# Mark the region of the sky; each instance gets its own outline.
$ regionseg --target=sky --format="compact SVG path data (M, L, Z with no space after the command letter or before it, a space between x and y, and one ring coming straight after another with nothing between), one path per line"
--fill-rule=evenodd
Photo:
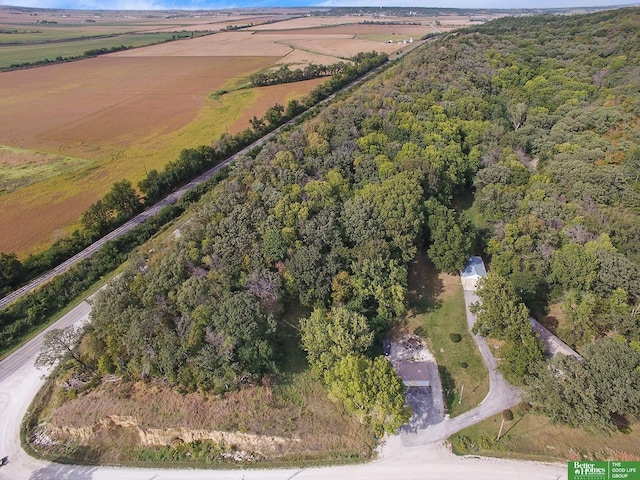
M29 7L48 8L96 9L135 10L170 9L213 9L259 7L325 6L384 6L470 8L550 8L600 6L635 5L640 4L640 0L519 0L406 0L0 0L0 4Z

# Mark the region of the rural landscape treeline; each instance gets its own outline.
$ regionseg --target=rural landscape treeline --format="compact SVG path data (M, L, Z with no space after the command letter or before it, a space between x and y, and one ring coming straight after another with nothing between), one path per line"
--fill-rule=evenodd
M105 196L90 206L82 215L81 228L73 231L70 235L59 240L42 253L32 254L21 263L15 254L0 253L0 265L2 269L0 280L0 292L4 294L69 258L109 231L124 223L138 213L146 206L152 205L166 195L204 171L215 166L269 132L307 110L365 73L385 63L388 59L387 55L373 52L355 55L353 63L345 66L328 80L314 89L302 102L291 100L286 108L277 104L267 110L262 118L253 117L248 127L236 135L224 134L212 146L184 149L176 160L168 162L162 171L150 170L145 178L139 182L137 191L128 180L117 181ZM123 260L122 256L147 239L165 222L174 218L182 212L182 205L177 208L167 208L161 218L136 230L143 234L132 233L105 248L103 254L82 264L35 293L15 303L0 313L0 337L3 341L3 349L9 349L40 325L98 278L110 271ZM191 192L181 205L196 201L199 194Z
M483 285L475 332L501 340L501 368L507 379L525 388L527 402L554 421L592 430L632 429L640 414L640 274L640 79L640 10L632 8L588 15L504 18L430 42L300 126L284 132L253 155L244 157L192 209L180 229L145 253L134 253L124 273L95 298L90 324L83 331L55 332L73 352L60 375L72 388L62 388L54 404L80 414L84 398L111 387L100 379L117 377L125 383L161 381L185 395L217 395L254 386L271 398L303 369L372 434L392 433L408 419L402 384L388 362L379 356L382 336L401 321L406 310L409 265L422 249L439 270L457 273L472 252L484 254L491 271ZM152 201L203 167L188 167L197 155L207 156L231 140L243 145L280 121L252 122L253 129L236 137L223 137L215 146L187 151L164 172L150 172L139 188ZM561 357L548 361L528 321L529 312L543 318L552 304L563 308L563 321L550 327L583 358ZM297 427L274 424L253 432L287 437ZM309 363L292 366L290 355L300 342ZM118 191L134 192L130 184L117 184ZM183 163L188 173L172 175ZM268 408L279 409L278 401L267 401ZM240 420L231 429L247 431ZM471 192L472 205L463 205ZM48 364L55 355L40 359Z

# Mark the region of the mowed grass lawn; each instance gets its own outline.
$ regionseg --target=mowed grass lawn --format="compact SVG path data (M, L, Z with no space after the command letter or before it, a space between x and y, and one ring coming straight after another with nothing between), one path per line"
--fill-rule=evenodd
M425 339L430 350L435 356L439 368L446 405L451 416L457 416L477 406L487 394L489 389L488 372L468 329L463 292L459 276L443 274L437 271L424 252L419 252L409 274L409 304L411 309L408 316L408 326ZM458 334L462 339L458 342L452 341L449 334Z
M640 460L640 424L631 425L631 433L614 432L610 436L606 433L591 433L561 425L555 425L547 418L518 407L512 410L514 416L512 421L505 421L500 441L496 441L502 421L502 413L461 431L450 438L453 450L457 455L472 454L530 460L552 461L589 460Z

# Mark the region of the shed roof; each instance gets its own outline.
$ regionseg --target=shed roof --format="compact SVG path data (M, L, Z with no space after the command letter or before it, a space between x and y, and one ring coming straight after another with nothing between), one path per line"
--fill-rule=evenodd
M398 374L406 386L413 386L426 387L430 386L428 366L428 362L400 362L395 366Z
M486 269L483 261L481 257L477 256L471 256L461 273L461 277L471 277L475 276L480 277L486 277L487 275Z

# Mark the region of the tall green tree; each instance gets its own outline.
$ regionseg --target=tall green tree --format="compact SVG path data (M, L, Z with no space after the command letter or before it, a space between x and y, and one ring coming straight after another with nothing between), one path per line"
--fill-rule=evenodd
M142 204L139 195L128 180L122 180L113 184L111 189L104 197L103 201L106 206L114 211L119 219L127 219L131 217L142 209Z
M334 307L330 310L316 308L308 318L302 319L300 323L301 341L310 364L317 373L321 373L331 368L342 358L351 354L358 354L366 352L373 342L373 335L368 324L366 317L343 307Z
M571 357L558 356L552 361L551 368L541 367L536 380L528 390L528 395L535 407L551 418L552 421L591 431L609 430L614 429L616 425L632 419L640 413L640 352L635 350L624 341L617 341L611 338L601 338L584 348L584 362Z
M91 205L83 214L81 218L81 224L85 232L92 236L101 234L106 232L109 228L113 219L113 211L103 200L99 200Z
M459 272L464 266L472 251L472 236L471 229L468 223L456 218L455 211L441 204L436 199L432 198L427 201L428 224L430 233L430 245L428 253L430 259L438 269L451 274Z
M478 295L482 301L472 305L471 310L477 317L472 332L485 336L489 336L502 339L507 337L509 330L528 324L529 313L525 305L521 303L511 283L501 276L489 273L487 277L480 282Z
M23 268L22 264L18 259L16 255L12 253L8 254L0 251L0 293L7 291L18 282L21 277L23 272Z
M79 350L79 344L83 331L83 327L70 327L65 329L53 329L45 333L40 351L35 361L34 365L38 368L49 368L54 366L60 361L70 359L85 370L87 367L81 357Z
M359 355L348 355L340 360L332 369L327 371L325 375L325 380L328 386L330 396L343 403L348 411L356 415L362 423L370 425L378 437L385 433L394 434L410 417L410 410L405 404L405 388L390 362L384 357L377 357L372 359Z

